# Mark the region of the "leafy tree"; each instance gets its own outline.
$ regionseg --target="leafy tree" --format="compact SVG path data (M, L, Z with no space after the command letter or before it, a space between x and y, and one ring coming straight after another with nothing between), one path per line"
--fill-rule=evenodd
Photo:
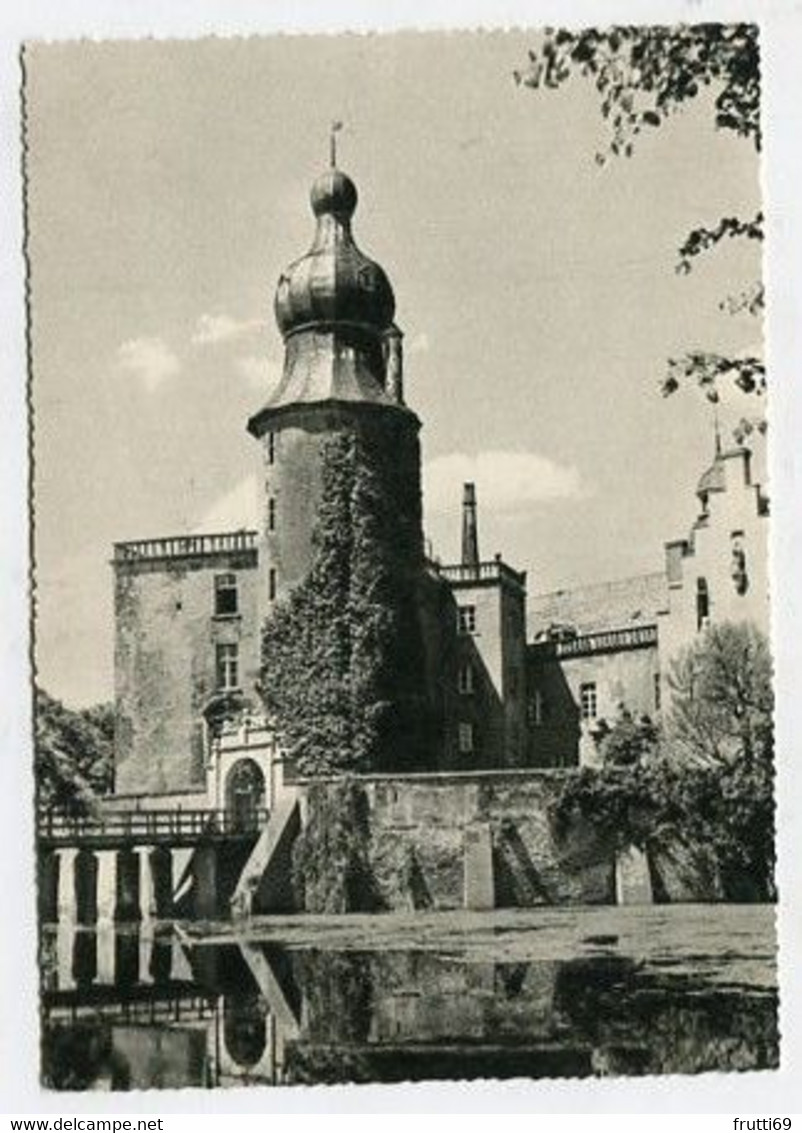
M96 798L111 790L113 778L114 711L112 705L104 704L76 711L67 708L43 690L37 688L35 702L35 770L38 801L41 806L62 808L71 813L84 813L91 809Z
M667 730L670 744L683 760L715 764L739 762L751 767L756 761L770 763L772 755L772 723L773 701L770 654L767 640L751 623L723 623L711 625L699 640L681 652L672 664L668 680L674 696L667 719Z
M422 548L420 544L420 496L405 471L417 456L404 448L418 440L403 430L390 445L381 426L364 422L358 430L344 432L326 442L323 453L322 494L313 539L313 559L309 574L274 611L263 626L261 691L266 710L273 717L299 771L310 776L403 767L422 756L426 724L422 642L416 608L417 587L422 575Z
M628 709L622 705L613 726L600 740L600 751L605 765L619 767L634 766L655 753L658 747L659 737L658 729L648 715L642 715L636 720Z
M535 89L558 89L575 73L594 84L599 95L601 114L611 127L608 154L597 153L596 160L603 165L609 154L631 157L640 134L658 127L707 89L715 91L713 106L715 128L733 132L761 149L760 96L760 59L756 24L705 24L670 26L624 26L607 29L546 30L539 47L530 51L528 67L514 73L518 84ZM696 351L670 360L661 388L667 396L689 378L696 381L711 400L717 400L717 379L727 377L745 392L763 393L765 386L765 368L762 359L729 357L714 352ZM677 271L689 272L696 257L728 238L763 240L763 213L751 218L726 217L693 230L681 244ZM763 309L763 285L759 283L719 304L724 310L757 314ZM741 429L748 432L754 423L745 420Z
M558 831L566 830L578 816L618 851L632 845L650 852L676 841L709 848L715 854L726 898L734 900L770 900L776 897L774 878L775 850L771 667L767 640L750 624L721 623L711 626L698 642L680 654L669 677L674 696L661 737L649 720L635 721L625 710L602 742L603 764L599 769L584 768L566 778L553 809Z

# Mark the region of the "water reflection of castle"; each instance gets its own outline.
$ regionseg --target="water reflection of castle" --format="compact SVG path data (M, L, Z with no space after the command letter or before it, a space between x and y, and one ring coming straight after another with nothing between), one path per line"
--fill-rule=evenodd
M44 1077L58 1088L138 1088L477 1077L539 1077L658 1073L760 1068L777 1065L776 991L762 982L717 982L714 954L677 973L621 953L608 936L573 958L496 960L415 949L364 951L298 949L235 938L230 943L187 945L171 929L83 931L64 926L45 936ZM707 943L732 962L731 938L726 928ZM754 957L742 958L754 979Z

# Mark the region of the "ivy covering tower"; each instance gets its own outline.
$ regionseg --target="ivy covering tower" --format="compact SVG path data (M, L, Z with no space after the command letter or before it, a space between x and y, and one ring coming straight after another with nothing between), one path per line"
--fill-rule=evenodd
M333 165L312 186L311 203L317 228L311 249L280 276L274 307L285 346L284 375L269 402L249 422L249 431L262 441L264 456L264 506L260 553L261 597L264 616L261 681L263 701L299 771L309 775L410 766L420 760L424 741L426 694L417 595L423 572L419 420L404 403L400 330L394 325L395 297L383 269L357 249L350 227L358 196L353 181Z

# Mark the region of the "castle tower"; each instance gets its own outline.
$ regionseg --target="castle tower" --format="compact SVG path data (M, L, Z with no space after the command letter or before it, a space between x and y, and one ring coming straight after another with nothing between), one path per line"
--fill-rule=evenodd
M385 271L358 249L350 229L358 198L354 182L333 164L311 187L311 206L317 225L310 250L281 273L275 296L275 314L286 348L282 378L266 405L248 421L248 429L262 444L264 473L259 551L260 619L274 628L292 615L286 603L291 595L307 604L305 657L315 655L305 678L314 689L320 726L302 710L303 726L275 682L265 704L279 721L289 747L298 728L297 745L320 753L309 757L315 771L328 759L326 742L308 738L333 730L341 739L333 765L343 767L360 741L363 755L353 756L358 767L392 766L420 758L420 702L424 698L418 600L424 567L418 418L403 402L402 334L394 323L395 299ZM267 643L264 658L266 688L270 687L269 668L279 675L288 668Z
M394 323L395 298L385 271L360 251L352 237L351 220L357 205L357 191L352 179L333 166L313 183L310 200L317 227L310 251L290 265L280 277L275 296L275 314L285 345L283 376L267 404L249 420L248 430L262 442L264 458L262 544L260 548L264 613L306 576L311 563L313 534L320 498L323 447L333 436L355 430L393 455L399 480L406 485L404 509L396 516L399 527L411 529L423 552L420 491L419 419L403 403L401 332Z

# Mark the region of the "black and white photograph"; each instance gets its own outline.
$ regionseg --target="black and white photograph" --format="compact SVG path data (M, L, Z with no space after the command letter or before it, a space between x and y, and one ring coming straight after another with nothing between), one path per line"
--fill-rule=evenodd
M531 1081L770 1073L782 1064L777 945L776 809L775 690L769 557L773 428L764 327L766 312L762 32L757 22L695 20L544 27L491 30L28 40L21 51L30 462L32 678L36 902L41 1089L79 1092L519 1079Z

